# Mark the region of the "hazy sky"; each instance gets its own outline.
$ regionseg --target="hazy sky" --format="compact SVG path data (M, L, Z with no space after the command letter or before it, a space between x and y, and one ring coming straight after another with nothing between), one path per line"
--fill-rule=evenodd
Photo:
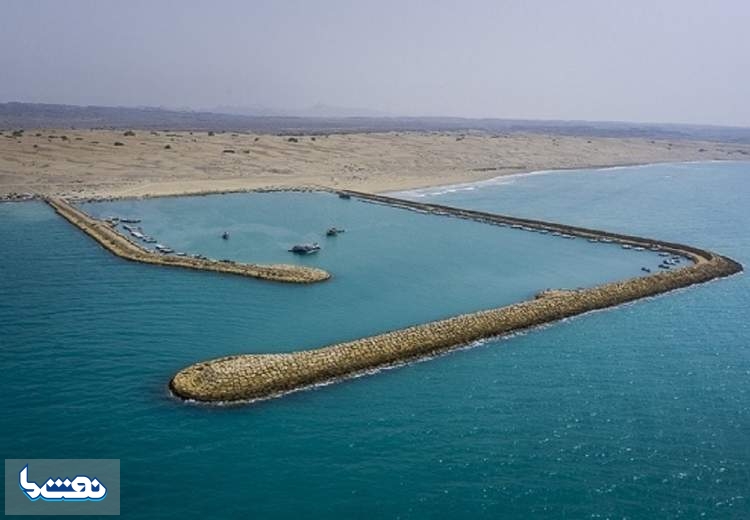
M319 104L370 109L397 115L433 115L546 119L576 119L704 123L750 126L750 0L545 0L489 0L423 1L394 0L158 1L0 0L0 100L105 105L143 105L203 108L232 105L301 108Z

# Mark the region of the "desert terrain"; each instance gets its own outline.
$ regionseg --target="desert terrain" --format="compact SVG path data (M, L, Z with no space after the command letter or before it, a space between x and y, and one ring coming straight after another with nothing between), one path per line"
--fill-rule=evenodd
M750 145L686 140L568 136L521 133L502 134L443 132L415 132L351 133L295 136L230 132L170 132L147 130L88 130L39 129L20 132L5 130L0 137L0 196L22 193L80 198L134 197L311 186L381 192L476 181L509 174L540 170L609 166L659 162L711 160L750 160Z

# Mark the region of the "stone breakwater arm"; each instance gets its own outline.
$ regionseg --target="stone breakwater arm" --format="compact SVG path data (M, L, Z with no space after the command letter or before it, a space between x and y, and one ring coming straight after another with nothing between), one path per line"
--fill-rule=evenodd
M742 266L731 259L689 246L548 223L461 210L440 206L435 210L464 218L496 222L523 222L528 225L555 229L584 236L616 237L628 243L653 245L693 259L694 264L679 269L579 290L551 292L536 299L504 307L463 315L318 349L278 354L253 354L230 356L191 365L180 371L172 379L169 385L172 392L182 398L206 402L245 401L272 397L316 384L354 376L368 371L434 355L486 338L498 336L540 325L594 310L606 308L741 272ZM436 209L434 205L418 205L396 199L387 199L406 203L411 207Z
M98 242L106 249L118 256L128 260L152 264L225 273L281 282L296 283L312 283L330 279L330 274L324 270L303 266L279 264L273 265L246 264L157 254L140 246L122 235L105 223L88 215L62 199L49 197L45 200L58 214Z

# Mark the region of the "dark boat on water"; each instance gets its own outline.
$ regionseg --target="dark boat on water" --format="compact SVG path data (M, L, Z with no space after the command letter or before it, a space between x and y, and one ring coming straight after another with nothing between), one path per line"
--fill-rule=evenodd
M229 233L225 231L222 235L222 239L227 240L229 239Z
M310 244L298 244L291 247L288 251L296 254L305 255L316 253L321 249L317 242Z
M335 227L330 227L326 232L326 236L330 237L335 236L345 231L344 229L340 229Z
M340 193L338 194L339 198L344 199L350 199L351 197L351 195L347 193Z

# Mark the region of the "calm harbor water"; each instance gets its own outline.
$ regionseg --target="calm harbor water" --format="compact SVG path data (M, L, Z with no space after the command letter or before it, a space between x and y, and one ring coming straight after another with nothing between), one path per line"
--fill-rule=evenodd
M659 264L657 255L416 213L321 194L276 193L122 201L83 205L91 214L139 217L144 231L179 251L257 262L303 262L329 269L335 276L329 283L300 287L130 263L114 257L39 203L0 204L0 237L6 248L0 258L0 388L4 397L0 439L6 458L121 458L122 513L133 518L271 517L276 518L355 516L422 518L630 517L743 518L750 516L750 347L750 285L744 275L579 318L395 370L240 408L197 407L176 402L165 393L168 377L190 362L234 352L268 352L314 347L455 314L524 300L546 287L578 287L641 274L640 268ZM418 191L407 195L425 200L680 241L709 248L750 264L749 163L703 163L525 176L472 187ZM319 241L324 249L316 256L296 258L285 250L296 242ZM334 225L348 230L336 238L325 238L322 232Z

